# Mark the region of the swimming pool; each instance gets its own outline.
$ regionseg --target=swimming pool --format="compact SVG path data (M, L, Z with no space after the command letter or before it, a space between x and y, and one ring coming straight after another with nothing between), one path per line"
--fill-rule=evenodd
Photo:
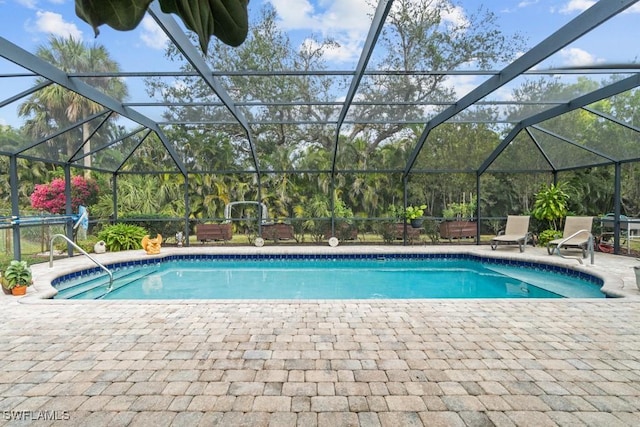
M590 275L550 265L494 259L462 254L369 255L361 254L356 256L318 255L247 256L215 255L168 256L160 260L145 260L115 264L110 266L114 273L113 289L108 290L108 278L96 268L60 277L51 283L58 291L57 299L290 299L299 300L324 299L500 298L602 298L606 296L600 290L603 281Z

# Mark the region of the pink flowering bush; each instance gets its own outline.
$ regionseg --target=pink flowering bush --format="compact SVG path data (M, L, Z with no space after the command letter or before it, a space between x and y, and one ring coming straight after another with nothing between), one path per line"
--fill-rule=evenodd
M65 213L65 196L64 192L65 186L65 181L61 178L57 178L46 184L37 184L33 192L30 197L32 207L41 210L54 214L61 214ZM71 178L71 203L73 212L77 212L79 205L89 205L96 202L98 192L98 187L95 181L88 179L78 175Z

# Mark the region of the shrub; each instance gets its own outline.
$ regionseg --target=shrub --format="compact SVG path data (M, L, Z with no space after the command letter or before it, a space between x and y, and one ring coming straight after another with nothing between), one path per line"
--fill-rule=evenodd
M170 237L174 237L176 233L181 231L184 232L184 220L176 220L171 216L160 214L139 214L133 213L119 217L119 219L133 223L134 223L147 230L149 234L154 236L158 234L162 235L165 238Z
M64 214L66 211L65 184L65 179L57 178L46 184L37 184L33 192L30 197L32 207L41 210L54 214ZM89 205L97 201L98 187L95 181L86 179L80 175L71 177L71 203L73 212L77 212L79 205Z
M119 223L105 227L98 235L98 238L105 241L106 247L108 251L119 251L137 249L141 249L141 239L149 233L142 227L135 225L123 223Z
M546 246L548 242L562 237L562 232L556 230L550 229L548 229L541 232L538 237L538 245L542 246Z

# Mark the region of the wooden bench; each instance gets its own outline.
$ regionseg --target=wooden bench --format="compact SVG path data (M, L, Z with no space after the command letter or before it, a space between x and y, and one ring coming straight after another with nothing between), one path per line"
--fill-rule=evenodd
M226 224L198 224L196 227L196 232L197 240L203 243L210 240L217 241L227 241L232 239L232 226L230 222Z
M276 240L287 240L295 238L294 233L294 227L290 224L268 224L262 226L262 235L263 239Z

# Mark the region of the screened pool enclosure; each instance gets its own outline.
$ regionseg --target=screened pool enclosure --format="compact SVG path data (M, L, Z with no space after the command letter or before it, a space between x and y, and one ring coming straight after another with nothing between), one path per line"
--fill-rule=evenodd
M228 47L213 38L204 56L196 39L174 15L164 14L154 1L145 20L167 38L163 48L123 68L115 59L130 47L109 44L108 29L91 44L53 36L36 51L24 49L26 35L1 31L0 44L0 152L3 177L4 250L17 256L46 250L48 237L59 232L77 240L78 204L88 205L90 236L107 224L129 222L144 225L150 234L163 234L166 243L200 244L198 225L225 225L233 236L203 239L253 245L259 236L266 242L324 243L335 236L342 242L398 244L452 242L478 243L498 231L507 215L531 213L536 192L548 183L566 183L570 214L600 216L610 213L615 252L625 251L627 218L640 217L640 91L640 47L627 51L567 65L566 55L595 45L616 46L622 26L628 40L640 40L640 25L628 25L630 17L640 18L635 0L599 1L580 13L567 14L564 24L531 41L530 35L504 29L491 2L481 7L457 7L446 0L380 1L361 12L370 25L351 45L321 34L303 34L281 26L278 12L270 3L250 2L250 35L240 47ZM56 181L65 183L60 190L61 204L48 210L34 202L36 187ZM468 220L471 230L459 235L443 235L441 224L451 217ZM76 175L95 183L97 191L89 201L80 199L72 183ZM404 218L408 206L423 206L425 223L414 230ZM359 50L352 61L335 61L335 54L356 46ZM450 17L463 8L467 14L455 23ZM62 17L75 22L73 6ZM227 232L208 226L211 233Z

